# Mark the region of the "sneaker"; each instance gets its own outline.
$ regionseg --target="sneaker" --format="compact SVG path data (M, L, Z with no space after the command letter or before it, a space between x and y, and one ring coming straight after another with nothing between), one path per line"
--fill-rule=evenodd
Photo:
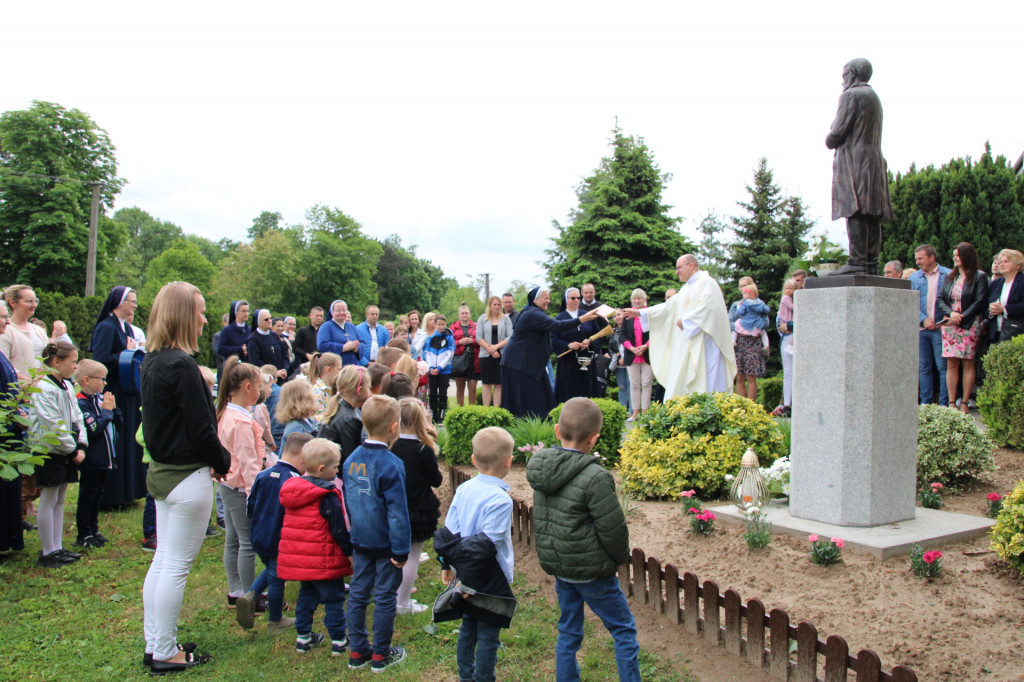
M236 620L243 629L249 630L254 627L254 616L256 609L256 595L250 590L241 597L236 600ZM231 599L229 596L229 605Z
M64 548L59 549L55 552L65 557L70 560L69 563L80 559L84 556L83 554L71 551Z
M770 415L774 417L778 417L782 416L785 410L785 405L778 405L775 409L771 411Z
M154 552L157 550L157 540L156 536L152 536L145 539L142 545L142 550Z
M36 563L37 566L47 568L54 568L62 566L70 562L66 561L56 552L44 556L41 551Z
M22 527L24 531L36 531L38 527L26 520L22 522Z
M89 548L99 548L103 546L103 543L93 536L87 536L87 537L78 539L74 544L78 547Z
M305 653L311 650L315 646L324 640L324 635L316 632L312 632L305 636L298 636L296 640L296 650L300 653Z
M237 607L237 604L241 596L231 596L230 593L227 597L227 603L229 609L233 609Z
M344 637L340 640L332 640L331 655L334 656L341 656L347 651L348 645L348 641L347 637Z
M216 525L222 529L226 529L226 523L224 517L223 517L218 516L216 521Z
M107 544L110 540L98 532L94 533L92 537L103 545Z
M421 563L429 562L430 558L429 554L426 552L421 552L420 557L420 559L419 559Z
M268 610L269 604L269 597L265 594L261 594L256 598L255 609L255 613L264 613ZM282 606L282 612L284 609Z
M404 660L406 653L404 647L392 646L387 656L378 659L378 655L373 655L371 665L371 670L375 673L382 672L388 667L399 663Z
M268 621L267 626L267 632L271 635L277 635L291 630L294 625L295 619L291 617L283 616L280 621Z
M221 535L221 533L216 527L212 525L208 525L205 535L207 537L212 537Z
M362 669L370 662L372 657L370 653L361 654L354 651L350 651L349 656L349 663L348 665L349 669Z
M413 615L421 613L427 610L429 607L416 601L417 600L410 599L409 604L405 606L401 605L396 605L396 615Z

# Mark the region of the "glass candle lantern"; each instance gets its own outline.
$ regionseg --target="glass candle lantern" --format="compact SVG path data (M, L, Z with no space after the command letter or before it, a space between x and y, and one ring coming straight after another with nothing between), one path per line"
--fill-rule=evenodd
M742 459L740 471L734 480L730 492L730 499L740 511L744 512L751 507L764 508L771 497L766 483L760 472L759 461L752 448L748 448Z

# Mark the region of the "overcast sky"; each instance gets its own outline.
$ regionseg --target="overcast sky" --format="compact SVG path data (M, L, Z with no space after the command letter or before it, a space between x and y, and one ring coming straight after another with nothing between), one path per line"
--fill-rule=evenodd
M463 283L476 273L493 272L496 291L515 279L539 283L553 218L562 222L575 203L574 188L601 160L617 116L625 133L644 137L661 169L674 175L664 195L688 236L708 210L734 216L760 156L766 157L783 191L803 197L819 231L845 243L845 227L830 220L831 153L823 144L841 92L841 67L854 56L870 59L885 114L883 152L896 172L982 152L985 142L1013 161L1024 151L1024 91L1020 78L1023 2L876 2L674 2L385 2L193 2L9 3L4 11L0 66L0 111L28 108L34 98L84 110L108 132L116 146L120 174L129 181L115 208L136 206L204 237L239 239L262 210L278 211L293 224L316 202L338 207L356 219L374 238L394 234Z

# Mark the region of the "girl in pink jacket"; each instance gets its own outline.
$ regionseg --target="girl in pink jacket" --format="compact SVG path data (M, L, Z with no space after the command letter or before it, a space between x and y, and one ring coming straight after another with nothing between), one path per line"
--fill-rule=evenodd
M257 475L261 471L263 459L262 429L253 417L252 408L259 399L262 382L261 369L232 357L224 365L217 403L218 435L221 443L231 456L230 472L218 485L225 510L225 533L224 562L228 584L228 605L233 608L238 600L255 580L255 554L251 546L249 535L249 522L246 512L247 496Z

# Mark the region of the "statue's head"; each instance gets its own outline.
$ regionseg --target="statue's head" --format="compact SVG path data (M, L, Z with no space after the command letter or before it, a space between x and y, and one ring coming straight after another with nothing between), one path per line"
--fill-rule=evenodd
M872 67L869 61L863 58L855 58L847 63L843 69L844 83L847 87L856 82L865 83L870 80L872 73Z

